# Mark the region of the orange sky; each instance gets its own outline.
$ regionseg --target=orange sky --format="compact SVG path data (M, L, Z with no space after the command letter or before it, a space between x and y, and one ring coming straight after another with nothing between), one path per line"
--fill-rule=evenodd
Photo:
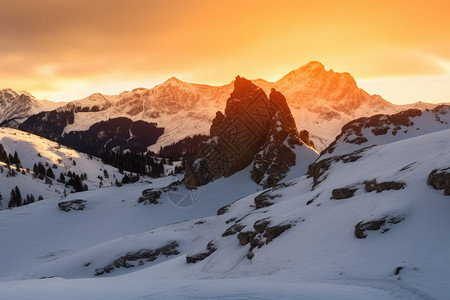
M434 1L364 1L300 1L231 0L223 1L167 0L163 1L125 0L96 1L92 0L30 0L12 1L0 0L0 88L10 87L16 90L26 90L40 98L55 100L74 100L96 92L115 94L138 87L152 87L172 76L191 82L218 84L228 84L237 74L250 78L262 78L273 81L312 60L317 60L336 71L352 73L359 85L371 93L376 93L395 103L415 102L419 100L433 102L450 101L450 0Z

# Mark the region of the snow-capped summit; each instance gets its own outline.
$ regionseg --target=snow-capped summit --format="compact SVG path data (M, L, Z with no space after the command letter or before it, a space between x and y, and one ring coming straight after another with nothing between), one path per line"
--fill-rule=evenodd
M17 92L9 88L5 88L0 90L0 125L5 125L14 126L18 123L22 121L29 116L44 110L50 110L54 109L60 105L60 104L48 101L42 101L38 100L33 96L29 93L25 92Z

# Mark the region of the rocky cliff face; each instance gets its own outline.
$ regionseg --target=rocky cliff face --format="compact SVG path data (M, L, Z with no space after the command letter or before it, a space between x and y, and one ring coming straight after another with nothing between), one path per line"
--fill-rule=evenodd
M276 184L295 162L295 155L289 148L301 144L300 138L285 98L280 93L273 90L269 99L263 90L255 85L250 81L238 76L234 83L234 90L227 102L225 113L217 112L216 117L213 121L210 131L210 139L200 145L197 155L186 164L185 185L190 188L196 188L223 176L227 177L248 166L256 158L254 169L255 174L253 178L258 184L263 180L267 172L274 174L270 180L265 180L264 184ZM285 140L288 145L284 144Z
M272 117L267 135L266 140L261 149L254 157L254 162L252 172L252 179L257 183L261 185L265 188L273 187L277 185L279 181L284 178L291 167L295 165L296 157L294 150L296 146L301 146L305 143L309 148L314 148L314 144L309 139L309 135L307 131L301 131L305 141L302 140L300 135L297 130L295 121L286 102L286 98L279 92L273 88L269 98L271 102L276 104L278 109Z

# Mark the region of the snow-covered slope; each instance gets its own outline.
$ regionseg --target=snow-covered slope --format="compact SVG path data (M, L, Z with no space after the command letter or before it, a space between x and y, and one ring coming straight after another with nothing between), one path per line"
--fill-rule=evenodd
M163 190L158 205L144 205L136 202L142 189L167 186L169 178L155 180L151 185L137 184L121 188L114 187L72 195L87 201L85 210L64 212L57 210L57 198L44 200L34 205L0 212L0 292L8 298L23 299L31 295L36 299L56 299L65 296L77 299L74 295L67 295L67 291L81 290L78 297L99 299L214 298L272 299L278 297L297 299L301 296L311 299L445 299L449 296L450 239L446 238L450 225L448 214L450 207L449 197L427 184L428 176L434 169L450 168L450 129L447 129L318 161L309 167L309 176L304 176L263 192L249 185L242 173L214 181L198 191L202 199L188 208L178 208L171 205L174 196L189 193L185 190ZM224 204L232 204L219 210L217 215L205 217ZM250 195L233 202L244 194Z
M46 198L58 195L63 196L65 190L68 195L73 189L72 185L67 187L64 183L58 182L61 173L63 173L67 182L69 180L68 173L70 172L79 176L85 172L88 178L82 182L86 184L89 190L97 189L100 185L105 186L109 186L115 183L116 178L121 181L123 175L115 168L104 164L97 158L91 158L87 155L32 134L18 130L9 128L0 128L0 143L6 152L12 155L17 152L22 168L18 169L13 164L11 167L16 175L10 177L6 163L0 161L0 165L3 170L0 174L0 192L3 197L3 208L7 208L10 197L11 190L17 186L21 193L23 199L27 194L33 195L37 201L39 196ZM40 179L33 171L33 166L41 163L46 171L50 168L56 178L44 178ZM105 177L105 170L108 174L108 178Z
M8 126L13 126L22 121L29 116L45 110L52 110L58 107L63 105L63 103L57 103L45 100L43 101L38 100L30 94L26 92L17 92L10 89L0 89L0 125L8 124Z
M345 125L342 129L341 134L337 136L334 142L329 145L321 154L321 158L339 155L352 152L359 149L375 145L380 145L429 133L450 128L450 105L441 105L431 109L426 109L422 111L418 109L413 109L407 110L391 115L377 115L370 117L365 117L354 120Z

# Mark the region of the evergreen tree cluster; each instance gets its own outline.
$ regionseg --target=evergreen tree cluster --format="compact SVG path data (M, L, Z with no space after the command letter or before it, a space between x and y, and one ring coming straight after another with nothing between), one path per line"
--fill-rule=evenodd
M83 174L79 175L74 172L68 171L68 172L65 176L62 172L59 177L58 181L65 184L67 188L69 186L73 187L73 192L77 192L86 191L88 190L88 187L86 183L85 185L82 181L87 180L88 177L86 173L81 173ZM66 180L66 175L69 179Z
M34 195L27 194L25 198L23 200L20 189L16 186L12 189L10 193L10 200L8 204L8 208L18 207L36 202L35 197ZM43 200L43 197L39 195L38 200ZM0 194L0 203L2 199L2 198Z
M121 183L124 184L133 183L138 182L140 178L139 174L134 175L130 173L129 174L125 174L123 178L122 179Z
M188 156L195 154L198 148L199 144L205 141L209 138L207 135L198 134L191 137L189 136L177 142L171 144L167 146L160 148L159 157L169 159L173 161L180 160Z
M146 154L125 152L118 151L118 152L105 149L101 152L100 157L105 164L108 164L118 168L120 173L123 173L124 170L138 174L150 176L156 178L160 177L164 175L164 169L163 165L165 161L157 158L153 152L149 151Z
M22 168L20 159L16 151L15 151L13 155L10 155L12 154L6 152L2 144L0 144L0 161L5 163L9 166L10 165L16 165L16 167L17 169Z
M209 136L203 135L195 135L192 137L187 137L177 142L167 146L161 147L158 155L151 151L147 151L145 154L141 153L134 153L102 149L99 156L105 164L108 164L118 168L122 174L123 170L143 175L147 175L156 178L164 176L164 164L172 165L172 161L176 161L183 160L196 152L200 143L207 140ZM175 168L175 173L181 173L184 169L184 162L182 165ZM125 181L129 180L125 177Z

